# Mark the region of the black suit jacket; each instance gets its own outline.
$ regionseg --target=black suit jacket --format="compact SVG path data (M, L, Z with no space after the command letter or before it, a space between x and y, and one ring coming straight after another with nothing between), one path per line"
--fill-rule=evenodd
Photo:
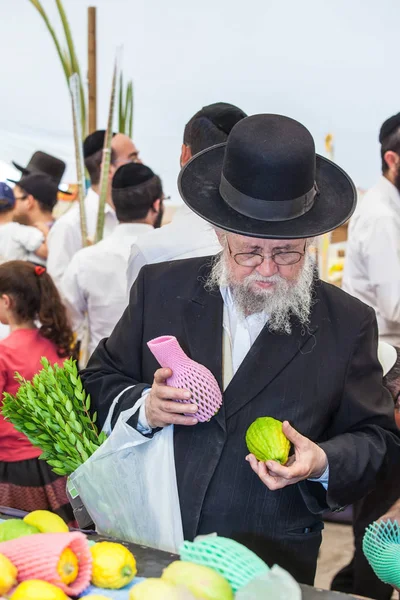
M270 563L276 562L289 570L300 581L312 584L321 536L321 513L326 509L336 510L360 498L373 489L376 476L388 452L400 453L391 397L382 385L382 372L377 357L377 326L373 310L337 288L315 280L315 297L309 329L305 329L294 321L292 335L271 334L265 326L225 391L222 408L211 421L192 427L175 426L174 435L176 470L185 538L190 540L198 533L217 532L244 542ZM82 376L86 391L90 393L101 425L105 420L113 399L128 386L137 384L135 388L123 394L114 413L113 424L120 412L132 406L146 387L150 387L158 364L146 345L149 340L160 335L174 335L189 356L210 369L221 386L222 377L222 333L223 301L219 292L209 293L204 288L204 280L210 269L210 258L198 258L145 266L132 289L129 306L110 337L99 344ZM327 494L321 484L307 481L278 491L269 491L252 471L246 460L245 433L250 424L259 416L271 416L281 420L288 419L297 430L320 445L328 455L330 474Z

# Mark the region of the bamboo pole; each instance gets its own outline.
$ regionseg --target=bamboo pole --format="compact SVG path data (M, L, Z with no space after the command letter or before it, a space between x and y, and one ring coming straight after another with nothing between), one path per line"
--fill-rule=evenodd
M88 130L89 134L97 130L97 62L96 29L96 7L88 7Z
M95 241L96 243L103 238L105 213L105 207L109 186L109 176L111 161L111 147L113 128L115 102L116 98L116 89L119 66L119 56L118 52L115 61L112 83L107 126L103 151L103 159L101 171L99 209L98 215Z
M76 166L80 217L80 223L82 242L82 247L88 245L87 222L86 218L85 203L86 190L84 161L83 154L83 140L81 123L80 118L80 80L79 75L75 73L69 80L71 96L72 111Z

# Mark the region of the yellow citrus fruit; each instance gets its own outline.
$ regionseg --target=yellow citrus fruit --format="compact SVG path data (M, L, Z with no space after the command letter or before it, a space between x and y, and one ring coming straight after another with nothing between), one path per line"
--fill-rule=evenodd
M69 600L69 599L60 588L47 582L39 580L27 580L20 584L12 595L10 600Z
M59 560L57 567L57 571L59 575L61 580L64 584L68 585L74 582L78 575L79 570L78 559L76 555L70 548L66 548L62 553Z
M97 587L109 589L119 589L125 586L132 581L137 572L136 563L135 559L131 552L122 544L111 542L99 542L90 548L93 560L92 567L92 583Z
M0 596L7 593L17 582L17 569L6 556L0 553Z
M24 522L35 527L42 533L61 533L69 531L68 527L62 518L55 514L49 511L45 510L38 510L30 513L23 518Z

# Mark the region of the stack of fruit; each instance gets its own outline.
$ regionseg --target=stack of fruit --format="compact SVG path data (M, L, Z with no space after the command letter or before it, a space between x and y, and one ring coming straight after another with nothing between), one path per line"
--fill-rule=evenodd
M231 584L213 568L187 561L176 561L166 568L159 579L153 578L144 580L130 587L137 573L136 560L130 551L122 544L111 542L99 542L90 547L85 536L79 532L70 532L60 517L48 511L33 511L22 520L10 519L0 523L0 597L12 600L66 600L70 597L83 597L87 600L108 600L113 597L111 590L121 590L126 600L141 600L151 598L155 600L233 600L234 594ZM97 594L86 595L91 582Z
M48 511L33 511L22 520L10 519L0 523L0 597L5 597L11 600L68 600L69 596L77 597L92 584L98 587L112 589L121 589L133 580L137 572L135 559L130 551L121 544L109 542L100 542L90 547L85 536L79 532L69 532L68 527L60 517Z

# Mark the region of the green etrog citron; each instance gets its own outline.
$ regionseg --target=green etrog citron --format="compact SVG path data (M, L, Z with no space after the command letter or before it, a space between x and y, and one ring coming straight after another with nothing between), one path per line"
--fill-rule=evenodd
M246 443L249 451L260 461L274 460L283 465L287 462L290 448L290 442L282 432L282 422L271 417L259 417L251 424L246 433Z

